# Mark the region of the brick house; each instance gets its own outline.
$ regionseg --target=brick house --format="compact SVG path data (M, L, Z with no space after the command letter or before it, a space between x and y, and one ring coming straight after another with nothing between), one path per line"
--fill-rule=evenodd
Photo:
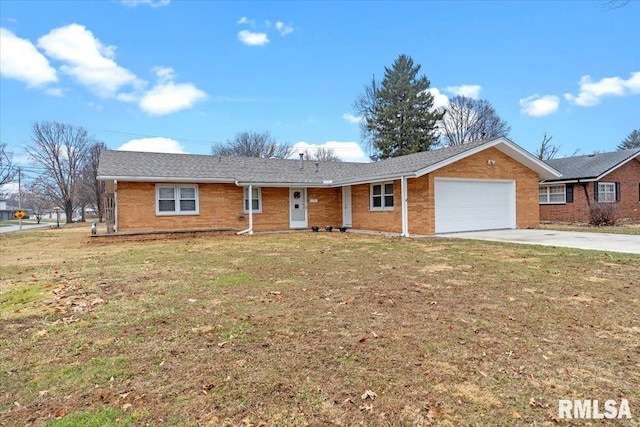
M612 152L547 160L547 164L561 173L560 177L540 180L539 189L540 221L590 223L590 209L598 205L609 205L616 219L629 219L640 222L640 148Z
M430 235L447 232L507 228L533 228L539 225L538 180L556 178L559 173L506 138L496 138L472 143L398 157L372 163L318 162L284 159L237 158L196 155L116 151L106 150L101 155L97 178L106 182L108 227L119 232L140 231L209 229L231 229L246 233L331 226L398 233L404 236L411 234Z

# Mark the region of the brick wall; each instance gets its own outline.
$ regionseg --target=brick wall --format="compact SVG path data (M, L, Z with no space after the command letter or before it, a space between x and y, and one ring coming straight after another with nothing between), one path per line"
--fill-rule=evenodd
M495 148L490 148L423 176L408 180L408 204L409 234L434 235L435 229L434 178L439 177L478 179L499 179L516 181L516 227L521 228L536 228L539 224L538 193L538 174ZM402 229L401 208L401 185L398 179L394 184L395 207L393 211L370 211L370 184L352 186L353 228L395 232L400 233ZM489 159L496 161L493 165L486 164Z
M409 198L408 203L409 233L430 235L435 233L434 184L435 177L451 177L477 179L516 179L516 223L518 228L530 228L538 226L540 211L538 207L538 175L493 147L422 177L408 180ZM169 230L204 228L235 228L242 230L248 228L248 214L243 213L243 189L232 184L199 184L199 215L156 216L155 207L155 183L118 182L118 231ZM352 223L354 229L373 230L400 233L402 229L401 208L401 184L399 180L394 180L394 209L389 211L370 210L370 184L352 185ZM289 188L263 187L262 191L262 213L253 214L254 231L289 230ZM342 224L342 200L340 188L308 188L307 193L308 221L309 227L316 225L322 228L327 225L338 227ZM489 159L496 160L494 165L486 165ZM317 203L309 203L309 199L316 199Z
M393 181L394 189L394 209L389 211L378 211L370 209L370 184L356 185L352 186L352 224L354 229L371 230L400 233L402 230L400 196L401 193L400 180Z
M640 160L633 159L601 179L600 182L621 182L621 199L616 205L616 218L627 218L640 222L640 188ZM574 188L574 202L563 204L539 204L540 220L556 222L589 222L589 207L583 185L575 183ZM586 187L590 201L594 203L594 182L587 182Z
M437 177L448 177L478 179L503 179L516 181L516 227L521 229L530 228L537 228L539 224L538 189L539 176L533 171L495 148L490 148L440 169L430 175L430 183L433 187L433 179ZM487 160L495 160L494 165L488 165Z
M155 183L118 182L118 223L119 231L171 230L205 228L235 228L243 230L249 227L249 215L243 212L243 189L233 184L199 184L199 215L179 215L157 216L155 208ZM261 191L262 201L262 213L253 213L253 230L258 231L276 231L289 229L289 188L263 187ZM337 226L341 225L341 192L340 188L319 189L309 188L307 198L317 199L317 203L307 203L309 224L323 227L327 225Z

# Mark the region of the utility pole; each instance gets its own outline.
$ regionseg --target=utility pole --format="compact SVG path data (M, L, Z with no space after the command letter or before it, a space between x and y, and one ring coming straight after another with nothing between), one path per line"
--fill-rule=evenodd
M19 198L18 200L19 206L18 205L19 211L22 211L22 202L21 181L21 168L19 167L17 168L18 174L18 182ZM22 215L19 219L19 231L22 231Z

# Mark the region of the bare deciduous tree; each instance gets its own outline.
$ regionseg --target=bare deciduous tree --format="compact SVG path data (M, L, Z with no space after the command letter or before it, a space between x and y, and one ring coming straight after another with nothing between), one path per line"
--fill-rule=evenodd
M16 170L13 166L12 161L12 153L6 149L6 144L2 143L4 144L0 144L0 186L12 182L16 174Z
M511 129L507 122L501 119L495 110L487 100L482 100L474 99L464 96L458 95L451 99L448 105L442 109L444 116L440 123L443 139L445 144L450 146L463 144L483 139L504 136L508 136Z
M81 174L81 189L78 196L78 203L81 208L82 221L86 221L85 214L85 208L90 207L98 213L99 219L102 222L103 214L103 209L105 189L105 182L97 180L97 175L100 155L101 151L107 149L105 142L97 142L88 149L86 162Z
M46 188L46 184L40 179L36 179L35 181L27 185L23 193L23 204L27 209L31 209L39 225L42 218L46 212L50 212L54 204L47 196L48 191L42 191Z
M318 147L312 150L306 149L304 153L306 159L313 161L342 161L338 155L336 154L334 149L322 147Z
M553 136L548 136L546 131L543 136L543 140L542 140L540 145L536 152L534 153L537 158L541 160L546 160L553 159L557 154L559 152L560 146L555 145L551 144L551 139L552 141Z
M229 140L225 143L215 143L212 147L212 155L218 156L239 157L283 158L287 158L292 154L292 149L290 146L277 143L270 135L268 131L260 133L249 131L237 133L233 140Z
M547 160L555 158L559 152L562 145L556 145L551 143L553 136L548 136L545 131L543 138L539 147L534 154L538 159L543 160ZM570 157L575 156L579 153L580 149L576 149L571 155Z
M31 145L27 148L27 152L34 162L40 165L45 171L41 176L43 183L43 189L48 192L48 197L55 203L61 206L66 215L66 222L71 224L74 207L80 188L81 174L85 164L90 147L95 143L94 139L85 128L57 122L42 121L33 124L31 134Z

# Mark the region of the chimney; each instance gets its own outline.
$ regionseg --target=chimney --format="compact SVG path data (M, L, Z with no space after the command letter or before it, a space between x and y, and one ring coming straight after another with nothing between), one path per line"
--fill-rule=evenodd
M300 169L304 169L304 153L299 153L300 159Z
M318 172L319 170L319 162L315 162L315 172Z

